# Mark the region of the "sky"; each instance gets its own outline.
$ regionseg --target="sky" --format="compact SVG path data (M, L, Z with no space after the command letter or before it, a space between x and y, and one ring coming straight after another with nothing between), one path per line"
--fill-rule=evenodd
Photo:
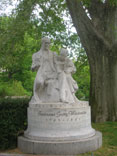
M12 4L9 3L9 5L7 0L0 0L0 7L1 5L0 10L0 15L6 14L7 16L11 14L13 9L15 9L15 8L18 4L17 0L12 0Z

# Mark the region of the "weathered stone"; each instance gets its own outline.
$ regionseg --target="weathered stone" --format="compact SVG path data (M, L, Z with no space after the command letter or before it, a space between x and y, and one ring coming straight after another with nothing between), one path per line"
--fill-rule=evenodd
M80 104L79 103L78 108L76 104L72 105L71 106L65 103L54 104L50 103L46 104L39 104L35 106L34 104L30 104L30 106L28 109L28 128L26 132L25 130L25 137L36 140L65 140L82 139L90 137L94 135L95 135L95 130L91 128L90 110L90 106L89 108L88 104L83 106Z
M49 47L50 41L47 37L42 40L42 46L41 50L33 55L33 59L32 68L33 70L37 70L36 78L34 84L34 93L32 98L29 104L28 111L28 125L27 129L24 133L24 136L18 138L18 146L22 151L26 153L39 154L56 154L63 155L83 153L90 151L96 150L101 146L102 142L102 137L100 132L96 132L91 126L91 116L89 103L85 101L81 101L76 98L75 93L78 88L77 83L73 80L72 75L75 71L75 67L73 63L67 56L67 49L62 49L59 56L56 54L49 51Z
M25 153L36 154L40 154L57 155L75 155L81 153L89 152L90 151L94 151L101 147L102 143L102 137L101 133L96 131L95 135L86 139L81 139L69 141L37 141L33 140L23 137L19 137L18 140L18 147Z

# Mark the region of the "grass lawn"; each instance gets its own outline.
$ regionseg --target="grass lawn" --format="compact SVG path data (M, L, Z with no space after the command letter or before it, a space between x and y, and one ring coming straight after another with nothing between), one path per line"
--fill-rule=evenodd
M92 124L93 128L94 128L99 131L102 132L103 136L103 146L101 148L94 152L89 152L84 154L80 154L77 156L117 156L117 122L106 122L104 123ZM13 149L11 150L1 151L0 154L2 151L2 153L6 152L4 153L21 153L19 154L23 153L17 149Z
M93 128L94 128L99 131L102 132L103 138L103 144L101 148L94 152L91 152L83 154L79 154L78 156L117 156L117 122L106 122L104 123L100 123L92 124Z

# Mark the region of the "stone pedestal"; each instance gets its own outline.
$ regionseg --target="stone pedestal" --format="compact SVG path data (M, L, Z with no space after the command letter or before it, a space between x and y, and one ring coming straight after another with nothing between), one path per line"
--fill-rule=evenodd
M102 137L100 132L96 132L91 126L91 122L90 107L87 102L83 102L79 101L79 103L70 104L64 103L50 103L30 104L28 110L28 127L24 134L24 136L18 138L18 146L24 153L41 154L57 154L62 155L75 154L82 153L95 150L99 148L102 144Z

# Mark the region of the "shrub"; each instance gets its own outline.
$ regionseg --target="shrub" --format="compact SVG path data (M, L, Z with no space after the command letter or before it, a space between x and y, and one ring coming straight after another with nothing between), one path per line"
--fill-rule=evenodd
M0 149L2 149L13 148L17 146L17 139L18 135L26 129L27 125L27 110L29 99L13 99L7 98L9 99L0 99Z
M19 81L14 81L10 82L1 82L0 89L0 95L1 97L8 96L22 96L26 95L30 96L30 92L29 94L23 87L21 82Z

